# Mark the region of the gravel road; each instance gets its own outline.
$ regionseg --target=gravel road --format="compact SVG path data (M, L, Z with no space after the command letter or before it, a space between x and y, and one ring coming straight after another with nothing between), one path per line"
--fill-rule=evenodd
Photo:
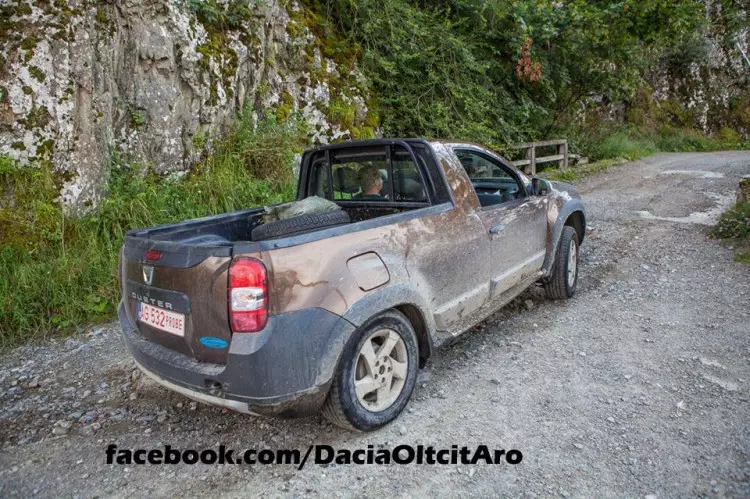
M139 376L122 345L116 323L92 328L86 335L17 348L0 356L0 496L128 496L221 494L231 496L356 496L379 497L462 496L575 496L679 497L689 495L749 497L750 483L750 265L733 262L730 245L706 237L715 217L732 201L739 178L750 173L750 152L662 154L611 169L579 183L589 214L589 232L582 249L579 291L569 302L550 302L534 287L453 346L438 352L426 367L408 408L395 423L373 434L351 434L333 427L319 417L288 421L248 417L193 403ZM222 443L235 448L305 448L313 442L348 449L417 444L440 446L486 444L491 447L521 450L524 460L518 465L307 466L300 472L294 466L146 465L106 465L105 450L109 443L131 448L155 448L166 444L180 448L208 448Z

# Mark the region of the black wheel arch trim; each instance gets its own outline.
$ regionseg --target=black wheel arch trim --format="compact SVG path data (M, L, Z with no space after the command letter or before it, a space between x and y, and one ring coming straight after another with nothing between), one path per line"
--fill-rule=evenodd
M420 314L423 327L412 323L417 335L420 359L420 364L423 366L434 350L434 336L436 329L433 316L428 312L430 309L424 297L415 290L407 285L399 284L395 285L389 285L369 293L350 307L341 317L358 327L366 323L375 316L392 308L404 313L403 307L409 307ZM404 314L409 319L409 314Z
M586 214L584 205L582 199L569 199L563 206L559 214L551 231L547 252L542 269L544 278L550 276L562 233L568 219L575 213L580 213L582 220L582 224L579 242L579 246L582 244L586 227Z

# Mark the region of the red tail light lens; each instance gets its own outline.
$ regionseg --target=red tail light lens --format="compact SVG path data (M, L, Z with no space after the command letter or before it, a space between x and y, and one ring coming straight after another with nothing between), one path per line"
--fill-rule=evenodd
M262 262L253 258L245 257L240 257L233 260L229 269L228 304L229 308L230 326L234 333L258 332L264 328L267 322L268 314L268 294L266 269Z
M154 250L147 250L145 253L145 257L147 261L157 261L161 258L162 254L160 251Z

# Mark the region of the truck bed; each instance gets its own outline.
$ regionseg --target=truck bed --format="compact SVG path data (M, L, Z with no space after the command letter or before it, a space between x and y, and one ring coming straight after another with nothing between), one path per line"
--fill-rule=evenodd
M238 242L252 242L251 234L253 229L262 223L261 218L265 208L260 207L240 211L149 228L129 231L126 236L126 243L139 243L140 249L147 240L156 249L160 248L166 251L184 249L188 247L209 248L227 248ZM411 210L418 207L400 206L373 206L373 203L363 203L359 206L349 203L341 208L348 212L353 224L363 221ZM294 238L296 235L288 235L283 238Z

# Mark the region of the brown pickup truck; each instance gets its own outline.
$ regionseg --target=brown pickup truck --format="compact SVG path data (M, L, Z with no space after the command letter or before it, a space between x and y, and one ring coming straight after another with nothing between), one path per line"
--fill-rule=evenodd
M139 368L162 385L199 401L247 413L293 417L321 412L336 425L362 431L373 430L395 419L406 405L416 383L418 370L438 346L449 343L539 280L551 299L572 297L577 281L579 247L585 235L584 204L572 186L536 178L530 179L488 149L470 143L385 139L329 145L305 152L300 167L297 200L318 199L334 209L269 222L262 207L222 215L128 232L121 253L119 271L123 297L118 310L125 341Z

